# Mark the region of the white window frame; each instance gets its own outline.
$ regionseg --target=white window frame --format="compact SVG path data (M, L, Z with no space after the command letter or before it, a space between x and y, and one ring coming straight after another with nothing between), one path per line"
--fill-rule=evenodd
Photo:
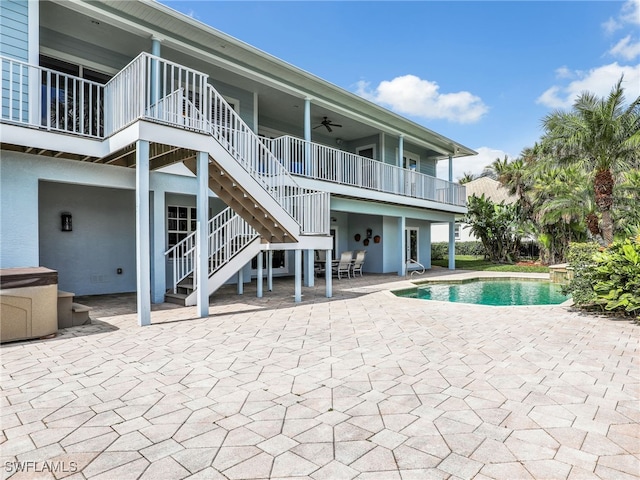
M410 238L411 240L410 232L415 230L416 234L416 258L412 259L419 262L420 252L420 239L419 241L420 233L420 229L417 227L405 227L405 253L406 257L405 261L407 261L411 258L410 253L411 249L410 244Z
M196 206L190 205L167 205L166 210L167 249L171 248L185 237L179 238L181 234L187 236L195 231L195 223L197 220L197 210ZM181 218L180 218L178 213L180 208L187 209L187 215L186 219L187 225L187 229L183 230L179 228L170 228L172 219L176 221L176 226L179 227ZM177 217L175 219L169 216L169 212L171 208L176 208ZM170 243L170 235L173 233L177 234L178 238L176 243Z
M289 251L284 249L284 267L274 268L272 270L272 274L289 274ZM263 274L266 275L267 268L268 252L264 250L263 255L263 261L264 263ZM257 274L257 268L251 267L251 276L256 278ZM252 265L253 258L250 263Z
M366 145L360 146L355 148L356 155L362 156L360 154L361 151L369 149L372 149L373 160L377 160L377 148L376 144L369 144L371 145Z

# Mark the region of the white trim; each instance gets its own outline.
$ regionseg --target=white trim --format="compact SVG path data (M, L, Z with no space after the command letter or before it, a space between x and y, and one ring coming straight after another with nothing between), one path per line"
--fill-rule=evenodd
M28 62L32 65L39 65L39 54L40 50L39 33L39 0L28 0Z
M259 102L258 94L257 92L253 92L253 131L257 134L259 127L259 115L258 117L259 111L259 105L258 100Z
M420 233L420 229L417 227L405 227L405 261L411 259L419 261L420 253L420 239L419 241ZM411 242L410 232L415 230L416 234L416 258L412 258L410 254L411 249L410 240Z
M231 105L233 105L233 109L235 112L239 114L240 105L240 101L238 99L224 95L221 96Z
M43 45L40 49L39 54L56 59L71 63L80 67L81 68L87 68L106 75L113 76L119 72L119 70L79 57L57 50L52 49ZM35 63L39 65L39 60Z
M377 145L375 144L368 144L370 145L365 145L357 147L356 148L356 154L359 155L362 150L372 149L372 153L373 155L372 159L377 160Z

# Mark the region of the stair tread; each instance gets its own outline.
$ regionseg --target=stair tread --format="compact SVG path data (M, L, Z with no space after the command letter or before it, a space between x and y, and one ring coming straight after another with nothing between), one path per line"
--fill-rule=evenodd
M92 308L78 303L72 303L72 311L78 313L84 312L88 312L92 310Z

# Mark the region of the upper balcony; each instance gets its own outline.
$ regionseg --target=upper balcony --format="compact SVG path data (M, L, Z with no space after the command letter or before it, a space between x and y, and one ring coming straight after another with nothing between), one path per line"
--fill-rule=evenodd
M229 121L229 113L221 97L218 101L202 102L209 80L209 76L195 70L146 54L141 54L105 85L1 56L2 71L1 122L97 140L106 138L133 121L142 118L171 125L176 128L204 131L210 130L212 124L226 131L226 137L241 136L240 130ZM264 145L292 175L313 180L333 184L331 191L339 193L339 186L348 186L352 196L371 198L370 192L379 192L395 196L393 203L409 203L413 198L458 207L464 207L466 198L463 186L404 168L317 143L309 142L288 134L272 140L262 139ZM11 139L3 135L2 143L11 143Z
M464 186L418 172L414 170L399 167L341 150L287 135L271 140L263 140L277 158L281 161L291 174L317 180L418 199L458 206L464 206L466 202L466 195Z

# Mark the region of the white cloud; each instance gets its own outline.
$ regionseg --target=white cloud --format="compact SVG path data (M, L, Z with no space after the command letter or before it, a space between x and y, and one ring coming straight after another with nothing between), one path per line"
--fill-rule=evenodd
M640 25L640 0L629 0L623 5L620 17L623 22L632 24L633 25Z
M631 34L629 35L619 41L615 46L611 48L609 52L611 55L618 56L626 60L632 60L640 55L640 42L632 42Z
M546 90L537 100L538 103L551 108L570 108L575 100L581 93L588 91L598 96L603 97L608 95L621 76L625 75L623 85L627 99L636 98L640 93L640 64L633 66L624 66L615 62L585 72L575 71L577 79L564 86L555 85Z
M556 77L561 79L570 78L574 77L575 73L565 66L563 66L555 70L556 76Z
M503 159L507 154L511 159L511 156L504 151L483 146L473 149L478 152L478 155L453 159L453 178L455 182L466 173L471 173L478 176L484 169L498 158ZM448 179L448 160L443 160L438 162L437 167L437 178Z
M628 24L635 25L640 25L640 0L628 0L623 5L617 18L612 17L602 24L602 26L606 33L611 34Z
M477 121L488 111L488 107L482 102L481 98L466 91L451 93L441 93L439 85L435 82L423 79L413 75L406 75L383 81L376 88L371 88L370 83L362 81L357 84L356 93L365 98L379 104L386 106L399 113L407 115L429 119L443 119L460 123L472 123Z

